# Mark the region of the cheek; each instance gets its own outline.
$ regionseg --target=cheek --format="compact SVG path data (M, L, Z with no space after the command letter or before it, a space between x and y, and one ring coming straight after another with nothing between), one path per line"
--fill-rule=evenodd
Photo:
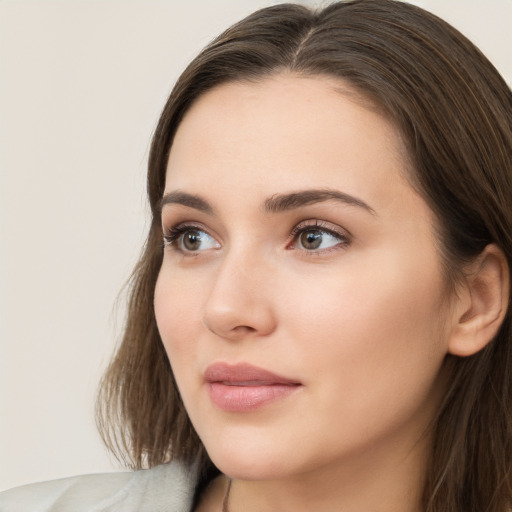
M166 268L164 263L157 280L154 298L155 315L159 332L171 363L192 358L195 352L198 336L198 330L202 302L198 292L203 288L198 283L194 283L175 272L171 272Z
M402 385L411 388L417 385L417 393L425 392L435 378L446 352L446 335L441 311L443 284L434 259L408 258L397 257L396 253L381 253L378 258L347 258L346 265L337 275L318 276L310 281L304 277L288 290L285 314L288 318L284 323L288 331L285 337L301 347L301 352L317 370L333 376L332 385L347 389L360 389L353 399L360 400L367 394L379 400L388 393L388 398L395 392L402 393ZM290 344L289 350L292 354L295 348Z
M315 430L323 429L324 439L320 443L326 451L350 447L356 450L372 440L402 432L405 425L417 425L409 432L420 432L435 413L442 391L439 373L446 351L443 332L443 322L439 315L441 282L435 269L416 274L417 264L379 258L382 265L372 272L371 267L358 265L334 278L316 281L315 288L304 279L300 288L289 289L285 339L292 340L286 351L287 356L298 367L305 368L311 410L321 411L317 416L319 424Z

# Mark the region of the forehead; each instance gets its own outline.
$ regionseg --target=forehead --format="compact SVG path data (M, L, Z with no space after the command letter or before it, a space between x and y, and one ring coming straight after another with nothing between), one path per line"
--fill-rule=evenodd
M292 188L340 188L349 193L372 195L373 191L382 193L382 183L403 182L406 166L405 153L400 135L392 123L371 104L344 82L324 77L301 77L293 75L278 75L256 82L230 83L214 88L200 97L186 114L178 129L170 152L165 189L193 189L198 192L238 188L240 192L254 195L258 190L267 195L288 191Z

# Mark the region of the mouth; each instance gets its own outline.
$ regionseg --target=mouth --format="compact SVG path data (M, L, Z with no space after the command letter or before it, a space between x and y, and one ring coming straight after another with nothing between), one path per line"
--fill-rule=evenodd
M281 376L267 370L244 363L233 365L225 363L214 363L207 368L204 377L209 392L210 398L214 405L227 412L250 412L276 401L287 397L302 387L302 383L296 380Z

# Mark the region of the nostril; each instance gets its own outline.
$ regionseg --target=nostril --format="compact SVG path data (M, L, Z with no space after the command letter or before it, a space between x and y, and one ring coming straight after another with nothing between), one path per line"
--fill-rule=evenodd
M233 331L240 333L245 333L245 334L254 332L257 330L253 327L242 325L234 328Z

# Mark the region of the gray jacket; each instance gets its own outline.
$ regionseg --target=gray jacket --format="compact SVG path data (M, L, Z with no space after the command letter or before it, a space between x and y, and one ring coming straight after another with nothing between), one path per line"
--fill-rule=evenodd
M190 512L196 484L195 471L188 470L178 463L172 463L145 470L137 471L86 475L26 485L0 493L0 512Z

